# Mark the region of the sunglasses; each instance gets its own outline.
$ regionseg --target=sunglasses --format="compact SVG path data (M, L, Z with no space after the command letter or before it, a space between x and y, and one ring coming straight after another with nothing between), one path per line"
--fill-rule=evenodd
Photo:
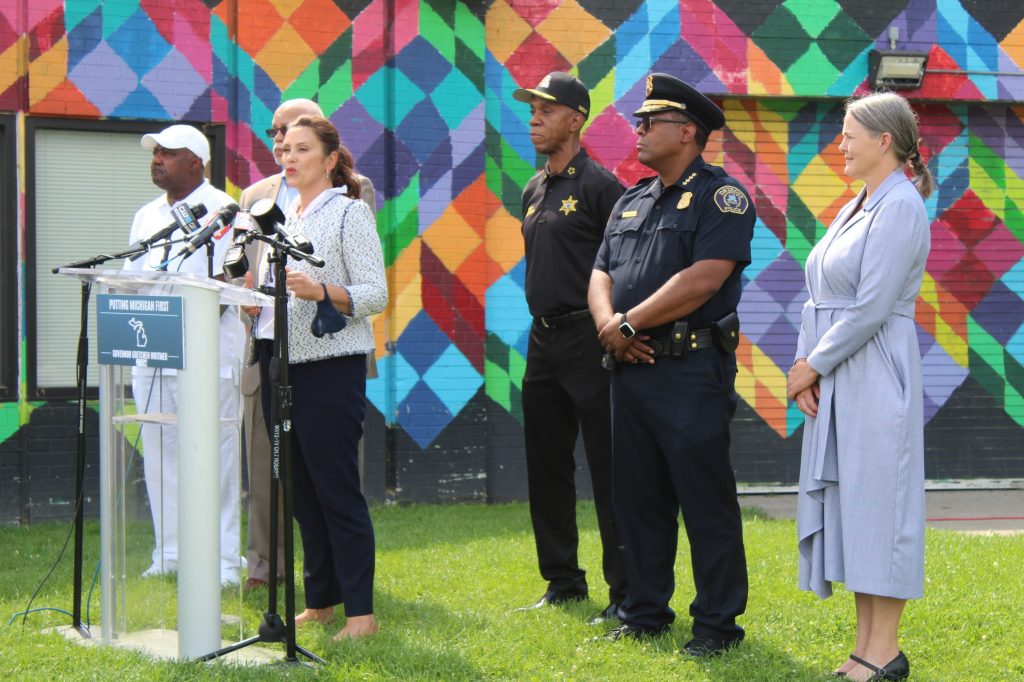
M637 119L634 125L634 129L640 129L645 133L649 132L652 127L655 123L664 123L683 124L690 123L693 121L687 120L680 120L664 118L658 118L647 115L643 115Z
M284 135L287 130L287 125L283 125L279 127L272 127L265 130L266 135L270 138L275 138L278 133Z

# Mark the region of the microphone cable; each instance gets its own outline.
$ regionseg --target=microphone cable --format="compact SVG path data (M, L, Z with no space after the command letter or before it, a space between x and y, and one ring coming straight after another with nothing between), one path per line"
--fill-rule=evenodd
M49 611L60 613L69 617L73 617L73 613L61 608L48 606L32 608L33 603L62 560L73 533L75 525L74 521L84 502L84 487L77 499L71 522L65 539L54 560L46 574L32 593L24 610L12 614L7 624L9 626L21 616L23 628L27 623L28 614ZM97 581L101 562L97 560L95 569L86 601L86 618L84 626L87 632L91 627L91 599ZM142 429L141 425L132 446L136 455L132 457L126 474L131 472L135 465ZM143 413L148 412L155 384L156 374L158 370L154 368L149 391Z

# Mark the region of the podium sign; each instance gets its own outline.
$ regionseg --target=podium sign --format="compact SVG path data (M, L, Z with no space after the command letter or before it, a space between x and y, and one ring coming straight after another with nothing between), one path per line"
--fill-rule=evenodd
M183 305L181 296L157 296L98 294L97 301L98 360L101 365L126 365L138 367L184 369L184 346Z

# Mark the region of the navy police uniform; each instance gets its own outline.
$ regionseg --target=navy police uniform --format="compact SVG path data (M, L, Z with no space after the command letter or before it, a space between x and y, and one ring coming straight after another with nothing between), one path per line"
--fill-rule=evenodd
M554 599L582 597L588 593L585 571L579 567L574 450L581 429L588 462L603 550L602 566L611 604L619 604L625 596L625 569L614 526L611 492L612 487L609 376L600 368L601 352L587 305L587 288L593 264L609 214L624 189L614 175L592 160L582 148L561 172L553 175L543 168L527 184L522 196L523 231L526 261L525 292L532 319L522 395L530 509L540 571ZM590 99L582 83L567 74L551 74L535 89L519 91L520 96L554 97L585 114Z
M652 337L647 343L659 353L654 364L623 364L613 373L614 495L617 527L624 546L629 590L619 614L623 622L642 632L662 632L675 618L669 602L674 590L674 571L680 510L690 546L696 594L690 607L695 637L708 636L720 642L736 642L744 635L735 618L745 611L748 587L740 512L729 454L729 424L737 404L735 355L713 343L711 325L735 311L740 300L742 268L749 263L755 212L748 193L721 169L707 164L698 156L674 183L664 188L657 177L645 179L626 191L613 210L594 267L611 276L613 309L623 313L648 298L675 274L704 259L732 260L738 264L716 294L681 321L638 332ZM686 86L686 93L677 90L678 79L665 83L659 93L657 75L648 82L648 101L636 115L680 107L701 126L709 119L693 106L692 92L721 116L707 127L722 127L725 118L713 103Z

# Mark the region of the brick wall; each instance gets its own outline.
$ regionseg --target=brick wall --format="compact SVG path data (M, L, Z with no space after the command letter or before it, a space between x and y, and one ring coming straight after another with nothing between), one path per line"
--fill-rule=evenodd
M930 69L920 88L906 92L920 112L926 157L940 187L928 204L933 220L933 253L917 310L925 367L927 474L934 478L1023 476L1024 314L1024 157L1024 10L1018 2L870 2L742 3L735 0L577 2L397 0L271 4L254 14L244 3L108 0L100 5L14 0L0 8L0 111L77 118L185 120L226 124L227 189L234 192L276 169L263 131L281 99L309 96L319 101L377 190L378 229L384 244L392 305L374 323L381 377L370 382L367 427L367 491L374 499L501 501L525 496L520 399L529 318L523 297L523 253L518 214L520 190L539 163L528 140L527 109L510 94L556 68L577 72L592 92L592 112L582 140L592 156L629 184L645 174L632 149L631 113L643 97L643 78L653 69L677 74L716 98L727 112L729 126L711 140L706 159L723 166L754 193L759 217L741 312L744 322L738 388L743 400L734 427L734 461L741 482L794 482L803 417L784 399L784 373L792 358L806 255L854 187L842 177L836 147L843 99L866 89L868 52L888 47L890 28L898 29L898 49L928 52ZM5 405L7 424L0 433L0 519L59 517L66 508L73 450L73 410L56 401L33 409L23 375L20 399ZM34 229L21 210L12 226L21 240ZM18 288L22 313L28 301L15 272L4 283ZM20 353L33 341L20 322Z

